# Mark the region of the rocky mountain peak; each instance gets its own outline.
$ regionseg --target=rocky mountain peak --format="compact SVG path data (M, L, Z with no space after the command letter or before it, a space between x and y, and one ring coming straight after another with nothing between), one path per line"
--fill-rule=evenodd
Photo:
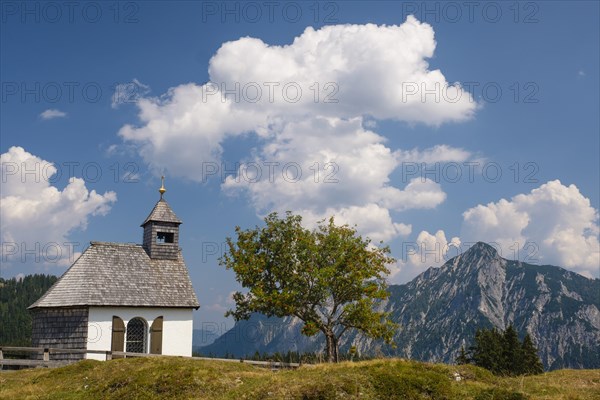
M496 259L500 257L496 249L492 246L484 242L479 241L469 248L462 256L473 258L491 258Z
M443 270L448 268L459 272L460 275L469 276L474 276L475 270L478 273L494 274L502 273L507 261L503 258L493 246L483 242L477 242L464 252L448 261L442 268Z

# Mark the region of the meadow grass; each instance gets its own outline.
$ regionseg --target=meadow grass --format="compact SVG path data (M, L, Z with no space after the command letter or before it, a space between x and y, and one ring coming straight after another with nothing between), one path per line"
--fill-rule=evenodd
M295 370L273 371L240 363L197 360L169 357L123 359L104 362L87 360L65 367L53 369L35 369L0 373L0 399L202 399L444 399L511 400L531 399L592 400L600 399L600 370L559 370L535 376L509 378L495 376L483 369L469 365L459 366L426 363L397 359L389 359L333 364L307 365ZM461 374L461 381L455 381L455 373Z

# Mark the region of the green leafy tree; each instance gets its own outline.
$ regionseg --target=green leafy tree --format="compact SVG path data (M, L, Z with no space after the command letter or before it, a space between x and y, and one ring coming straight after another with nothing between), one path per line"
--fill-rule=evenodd
M302 227L301 217L287 212L285 218L279 218L277 212L265 217L265 227L246 230L236 227L237 240L227 239L228 249L220 260L221 265L234 271L237 279L248 292L234 294L236 309L226 312L237 320L249 318L255 312L277 317L292 316L304 321L302 333L310 337L321 332L325 337L328 362L339 361L338 344L341 336L351 329L356 329L373 338L381 338L390 344L396 327L388 318L388 313L376 311L378 303L389 296L385 277L389 272L386 265L395 261L389 254L389 247L374 247L369 240L357 235L356 230L346 225L340 226L335 225L333 218L320 222L317 229L312 231Z

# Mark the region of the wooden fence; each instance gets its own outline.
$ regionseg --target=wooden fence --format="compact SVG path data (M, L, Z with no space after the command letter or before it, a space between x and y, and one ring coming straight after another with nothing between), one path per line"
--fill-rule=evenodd
M4 366L37 367L44 367L51 368L63 366L80 361L81 360L51 360L51 354L100 354L105 356L105 360L109 361L116 357L177 357L198 360L219 361L243 363L256 366L274 369L289 369L298 368L301 364L275 361L262 361L239 359L232 359L200 357L168 356L164 355L141 353L106 351L98 350L76 349L44 348L26 347L0 347L0 369ZM39 359L27 358L5 358L5 354L14 353L30 353L43 356Z

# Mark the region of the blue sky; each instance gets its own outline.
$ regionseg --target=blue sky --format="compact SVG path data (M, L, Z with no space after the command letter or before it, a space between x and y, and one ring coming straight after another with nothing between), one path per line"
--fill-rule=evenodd
M233 274L218 266L216 251L237 226L254 227L266 212L291 210L304 216L308 227L328 215L357 226L359 232L389 244L397 261L389 281L399 284L466 248L474 240L494 242L505 257L561 266L598 278L599 152L599 4L592 1L474 2L471 10L461 2L275 2L271 11L261 2L83 2L71 9L63 3L22 2L2 1L1 54L2 252L2 277L38 272L60 275L69 264L68 245L80 253L89 241L141 242L141 224L157 200L161 173L166 174L167 199L182 221L181 245L202 306L194 322L224 321L223 312L231 305L228 295L237 288ZM248 173L235 171L235 165L248 165ZM263 91L259 101L255 101L256 85ZM267 99L269 86L273 88L274 101ZM293 102L297 86L303 93Z

